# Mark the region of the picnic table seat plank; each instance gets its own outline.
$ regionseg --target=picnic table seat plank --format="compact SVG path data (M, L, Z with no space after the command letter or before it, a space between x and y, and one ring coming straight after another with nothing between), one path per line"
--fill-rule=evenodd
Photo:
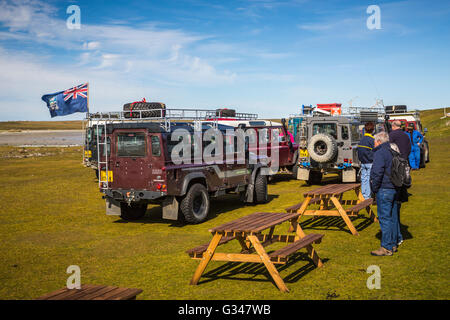
M269 254L269 257L273 258L282 257L280 258L285 258L303 248L304 248L313 243L320 243L324 235L322 234L309 234L304 237L288 245Z
M197 254L203 254L207 249L209 245L209 242L191 249L185 251L190 255ZM219 240L219 245L225 244L226 243L236 238L234 237L236 236L229 236L225 237L222 237L220 241Z
M143 291L141 289L129 288L122 288L115 286L97 285L83 284L80 289L73 289L63 288L53 292L43 295L35 300L124 300L135 299L137 295Z
M86 294L77 296L75 296L70 300L91 300L104 294L112 291L118 288L117 286L98 286L97 290L93 290L90 292L86 292Z
M34 300L47 300L53 297L60 296L63 294L67 293L70 289L69 289L66 287L61 289L48 293L37 298ZM93 285L85 284L83 284L79 290L85 290L89 288L94 287Z
M346 212L352 212L356 213L365 208L373 204L373 200L374 199L370 198L358 203L354 206L350 208L346 209Z
M303 201L296 204L285 209L287 213L293 213L298 211L304 202L305 201ZM321 201L320 197L315 197L310 200L309 204L314 204Z
M65 290L62 294L54 295L44 300L72 300L72 297L75 297L82 296L91 292L96 291L98 287L97 286L93 286L85 285L87 286L82 286L81 289L71 289L65 288ZM101 286L99 287L103 287L105 286Z
M143 291L139 289L125 288L117 288L115 289L110 291L102 295L96 297L92 300L128 300L140 293Z

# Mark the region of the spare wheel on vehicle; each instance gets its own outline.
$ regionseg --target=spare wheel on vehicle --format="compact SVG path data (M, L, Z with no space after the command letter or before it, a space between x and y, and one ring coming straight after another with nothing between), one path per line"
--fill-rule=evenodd
M138 102L128 103L123 106L123 111L131 111L129 112L125 112L124 115L127 118L136 118L143 117L141 118L152 117L165 117L165 109L166 107L164 103L158 102L142 102Z
M331 135L325 134L315 134L310 140L307 147L310 157L315 161L320 163L324 163L332 161L335 157L337 153L337 144L335 139Z

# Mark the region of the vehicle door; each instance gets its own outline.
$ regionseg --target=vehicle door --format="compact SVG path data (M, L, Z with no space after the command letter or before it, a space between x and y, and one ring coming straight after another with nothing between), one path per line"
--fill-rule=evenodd
M239 152L237 146L237 138L233 135L227 134L224 132L223 138L224 144L224 167L226 179L226 183L228 187L244 186L248 184L250 180L250 170L248 164L248 159L242 163L242 161L238 161L239 157L238 158ZM248 144L245 144L245 148L248 148ZM245 151L246 155L249 152Z
M353 146L352 144L353 142L350 135L351 131L350 125L347 123L341 123L343 124L339 124L338 137L338 141L337 143L338 147L338 151L337 164L341 164L345 162L348 163L350 159L353 159ZM347 159L347 161L343 160Z
M148 160L149 174L150 176L147 182L147 189L154 191L160 191L167 192L167 180L165 166L165 160L162 139L162 135L159 133L149 133L148 139L150 148L148 157L149 161Z
M151 141L146 129L115 129L112 135L112 149L110 163L110 171L112 171L112 181L111 188L124 189L145 190L150 188L149 182L151 179L152 160L151 149Z

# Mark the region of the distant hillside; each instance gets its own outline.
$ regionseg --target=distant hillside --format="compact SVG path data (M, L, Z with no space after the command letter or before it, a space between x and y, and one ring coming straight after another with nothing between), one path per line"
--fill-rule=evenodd
M10 130L14 131L27 130L82 130L82 125L81 121L5 121L0 123L0 130Z
M421 118L422 126L428 129L427 137L437 137L450 136L450 117L442 119L440 118L444 116L444 109L437 109L427 110L421 111ZM446 112L450 112L448 108Z

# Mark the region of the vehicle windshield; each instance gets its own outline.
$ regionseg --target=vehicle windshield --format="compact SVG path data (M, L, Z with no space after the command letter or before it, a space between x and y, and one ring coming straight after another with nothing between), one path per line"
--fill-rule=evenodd
M117 155L120 157L142 157L146 155L146 137L144 133L122 133L117 136Z
M313 126L313 135L320 134L318 133L328 134L332 136L336 139L337 139L337 127L336 123L315 123Z

